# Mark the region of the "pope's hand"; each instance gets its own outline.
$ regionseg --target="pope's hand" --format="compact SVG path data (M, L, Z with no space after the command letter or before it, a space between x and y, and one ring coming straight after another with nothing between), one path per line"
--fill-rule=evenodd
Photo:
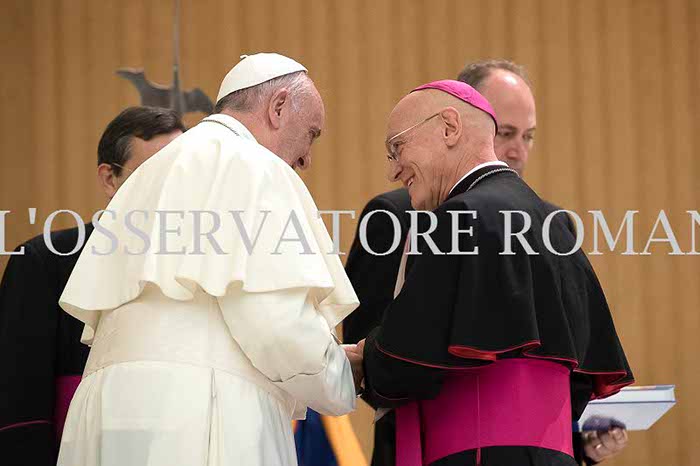
M600 462L609 459L618 454L624 449L628 441L627 430L619 428L614 428L608 431L592 431L583 433L583 446L585 455L596 462Z
M363 358L362 351L358 350L359 345L342 345L351 364L356 391L359 391L362 381L364 377L363 368Z

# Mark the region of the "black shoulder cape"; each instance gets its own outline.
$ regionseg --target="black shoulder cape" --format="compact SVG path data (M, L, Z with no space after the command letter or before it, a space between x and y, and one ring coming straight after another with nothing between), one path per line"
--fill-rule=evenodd
M621 345L602 289L592 268L583 251L561 256L548 251L543 236L543 222L552 209L513 172L491 173L467 190L475 178L499 167L486 167L461 182L435 213L438 220L436 229L430 236L441 254L432 250L425 239L419 238L418 247L419 255L414 256L402 291L387 309L382 325L367 341L387 356L410 364L439 369L456 369L486 364L501 358L523 357L548 359L568 365L575 371L571 381L587 387L582 406L590 399L610 396L634 380ZM536 255L532 254L514 237L511 242L513 254L506 254L505 215L500 211L523 211L531 218L531 226L524 236ZM566 213L554 217L549 228L552 248L560 252L568 252L575 245L575 236L567 225ZM523 214L513 213L511 230L517 232L524 228ZM472 228L473 234L453 234L453 219L460 231ZM455 245L462 252L478 250L478 255L456 255ZM476 211L476 219L467 213L455 214L459 211ZM426 232L428 223L426 219L420 230ZM375 385L379 394L384 390Z

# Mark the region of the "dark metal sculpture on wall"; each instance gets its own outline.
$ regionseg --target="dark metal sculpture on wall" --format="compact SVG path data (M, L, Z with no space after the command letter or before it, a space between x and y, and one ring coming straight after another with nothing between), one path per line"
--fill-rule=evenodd
M201 89L197 88L187 91L182 91L180 87L179 68L179 26L180 0L176 0L175 5L174 38L173 45L174 49L173 82L172 86L164 86L147 80L143 69L123 68L117 70L117 74L133 83L141 96L141 105L169 108L173 109L181 116L186 113L199 111L208 114L213 112L213 103Z

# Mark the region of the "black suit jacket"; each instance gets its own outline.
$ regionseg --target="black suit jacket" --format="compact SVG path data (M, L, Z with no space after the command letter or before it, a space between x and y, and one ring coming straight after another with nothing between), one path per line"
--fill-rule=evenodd
M362 212L356 233L346 264L346 270L360 301L360 306L343 321L343 341L347 343L356 343L366 337L372 329L380 324L384 310L392 300L397 274L410 224L410 220L407 212L412 210L407 190L399 189L379 195L372 199ZM360 223L369 213L378 210L388 211L397 218L399 223L399 243L389 254L380 256L373 255L364 248L360 240ZM375 252L382 253L389 251L394 240L395 225L387 214L379 212L372 215L366 225L367 245Z
M42 235L23 243L15 251L24 246L24 255L11 256L0 285L0 374L0 453L3 466L42 466L55 465L58 443L54 422L55 378L66 375L82 375L90 348L79 341L84 324L64 312L57 303L82 249L68 256L55 255L47 246ZM78 240L78 228L51 232L51 242L58 252L72 252ZM92 224L87 224L85 242L93 230Z

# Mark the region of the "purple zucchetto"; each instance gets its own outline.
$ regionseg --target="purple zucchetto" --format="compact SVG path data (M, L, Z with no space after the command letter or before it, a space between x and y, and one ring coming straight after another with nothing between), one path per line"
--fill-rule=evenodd
M488 100L475 89L469 85L463 82L454 80L440 80L424 84L412 90L412 92L429 89L436 89L447 93L488 114L493 119L497 133L498 126L496 114Z

